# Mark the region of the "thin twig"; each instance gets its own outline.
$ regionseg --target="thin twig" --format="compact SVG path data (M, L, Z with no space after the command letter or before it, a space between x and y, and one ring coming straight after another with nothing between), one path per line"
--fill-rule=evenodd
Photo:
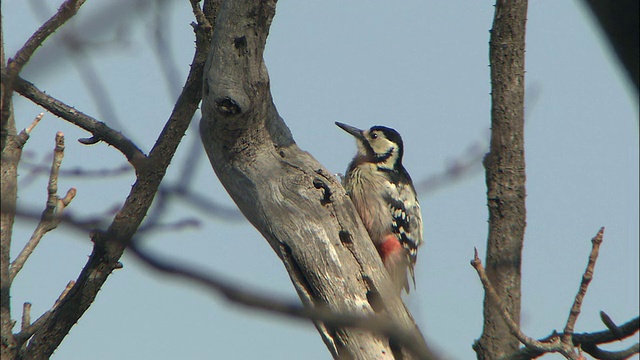
M226 206L208 198L208 194L202 194L197 192L193 192L189 187L183 187L179 185L167 184L163 184L158 192L157 197L165 197L169 198L176 197L185 202L195 209L199 210L208 215L225 220L237 222L242 221L246 221L246 219L238 209L237 207Z
M57 195L58 191L58 176L64 154L65 145L64 140L65 142L64 134L61 132L57 132L56 135L56 146L55 146L53 159L47 188L48 192L48 196L47 207L53 211L57 205L58 197Z
M64 209L68 206L76 194L76 188L71 188L64 197L60 198L57 194L58 190L58 175L64 153L64 134L59 131L56 135L56 143L48 185L48 192L47 205L40 218L40 220L30 239L16 258L10 265L10 281L12 281L24 265L37 246L44 235L58 226Z
M59 177L62 178L66 177L81 178L100 178L117 177L126 174L132 173L131 165L125 162L121 165L113 168L89 169L82 167L69 168L65 169L60 169ZM23 158L22 161L21 166L28 170L28 174L21 176L27 178L26 182L23 178L21 185L29 184L34 178L43 173L50 170L50 168L37 162L29 161Z
M457 156L446 164L446 168L442 171L418 181L415 184L416 188L420 194L431 193L447 186L450 186L465 178L469 178L472 174L479 173L482 168L482 161L487 151L487 146L483 141L479 141L470 145L463 154Z
M117 209L111 208L106 210L101 214L88 217L82 217L74 215L69 211L65 211L58 219L60 223L70 226L69 230L77 230L79 236L86 236L87 233L93 229L107 227L115 214L117 213ZM19 218L29 221L33 221L40 218L42 212L32 208L20 207L17 208L5 207L4 206L0 209L4 212L10 213ZM116 205L119 209L122 204Z
M26 301L23 305L23 310L21 322L21 330L25 330L27 328L31 325L31 318L30 313L32 304Z
M73 280L68 283L59 296L50 310L47 311L39 317L36 321L21 329L20 333L16 334L15 337L17 344L22 344L28 340L46 321L50 318L55 309L57 309L60 304L65 298L69 292L75 284ZM23 323L24 325L24 318Z
M583 299L586 294L589 285L592 279L596 262L599 252L601 242L602 244L604 228L603 226L592 240L592 249L589 258L587 267L583 275L579 290L572 305L562 338L562 342L567 346L573 347L572 338L576 321L580 313Z
M20 149L18 156L7 156L4 151L2 154L2 163L3 167L9 162L14 162L16 165L21 159L22 152L21 151L22 148L26 143L30 137L30 134L40 121L44 115L44 113L40 113L29 126L21 131L17 136L11 137L12 142L14 142L13 146L17 149Z
M147 236L152 233L160 231L164 232L171 231L177 231L189 228L195 228L200 226L201 222L196 218L186 218L184 219L167 223L154 222L151 224L146 224L140 227L137 233L139 235L143 234Z
M211 25L207 19L201 8L199 4L201 0L190 0L191 5L192 7L192 11L197 21L200 26L205 26L211 29Z
M471 264L477 272L486 292L495 304L512 334L518 338L518 340L528 348L543 352L552 352L559 351L560 342L558 337L553 337L547 342L542 342L527 336L522 332L519 326L511 317L502 300L494 288L486 274L485 270L479 257L477 249L474 249L474 258L471 262Z
M622 331L609 316L609 315L604 312L605 311L600 311L600 316L602 321L605 325L614 335L619 336L621 337L623 333L622 332Z
M31 132L35 127L42 119L44 115L44 113L39 113L41 114L38 114L32 123L26 128L25 127L25 132L28 134L32 133Z

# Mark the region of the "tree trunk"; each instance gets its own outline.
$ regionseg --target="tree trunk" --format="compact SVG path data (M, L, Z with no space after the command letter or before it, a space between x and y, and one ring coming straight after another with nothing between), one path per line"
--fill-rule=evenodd
M490 151L485 158L488 208L489 208L489 233L487 245L486 268L487 275L506 306L513 320L519 324L521 301L521 258L526 221L525 195L524 122L524 77L525 31L527 8L527 0L498 0L496 4L493 28L491 32L490 47L491 80L492 88L492 130ZM518 349L519 343L515 336L511 335L497 308L485 293L484 308L484 327L482 336L474 347L477 353L478 359L496 359L514 352Z
M203 143L212 165L219 179L248 220L260 231L283 262L297 291L305 306L338 312L364 315L383 314L387 316L425 348L424 339L391 283L377 254L352 204L338 180L310 155L297 147L288 128L278 114L271 97L268 74L263 59L263 52L270 25L275 12L276 1L225 1L215 27L204 79L202 118L200 128ZM318 322L317 327L325 343L335 358L371 359L392 358L400 354L406 359L415 358L407 349L390 344L389 338L362 329L344 328L330 328Z

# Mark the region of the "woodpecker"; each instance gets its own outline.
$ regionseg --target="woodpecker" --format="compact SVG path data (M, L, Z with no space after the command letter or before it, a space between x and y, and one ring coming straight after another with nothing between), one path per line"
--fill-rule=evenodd
M356 138L357 153L347 168L347 172L343 180L343 184L367 230L386 268L400 292L403 288L408 294L410 290L407 273L409 271L415 288L414 268L417 257L417 249L422 243L422 216L415 189L410 176L402 164L403 152L403 142L399 133L393 129L382 126L374 126L367 130L363 130L336 121L336 125Z

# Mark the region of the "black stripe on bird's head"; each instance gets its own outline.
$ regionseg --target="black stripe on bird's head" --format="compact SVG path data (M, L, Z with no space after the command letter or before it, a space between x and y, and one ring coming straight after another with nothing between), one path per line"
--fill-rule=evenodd
M356 138L359 153L355 156L363 161L376 164L380 169L387 170L394 170L402 168L403 142L401 136L396 130L382 126L374 126L367 130L362 130L336 121L336 125L344 130Z

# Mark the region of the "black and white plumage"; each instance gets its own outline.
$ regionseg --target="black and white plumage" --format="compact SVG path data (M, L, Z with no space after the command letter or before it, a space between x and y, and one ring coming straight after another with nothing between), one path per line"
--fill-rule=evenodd
M414 267L417 259L417 249L422 243L422 219L420 207L412 180L402 164L403 152L403 144L401 136L393 129L382 126L374 126L367 130L362 130L336 121L338 126L356 138L358 151L347 169L343 184L381 257L386 268L399 290L404 289L409 293L409 284L407 274L408 269L415 287Z

